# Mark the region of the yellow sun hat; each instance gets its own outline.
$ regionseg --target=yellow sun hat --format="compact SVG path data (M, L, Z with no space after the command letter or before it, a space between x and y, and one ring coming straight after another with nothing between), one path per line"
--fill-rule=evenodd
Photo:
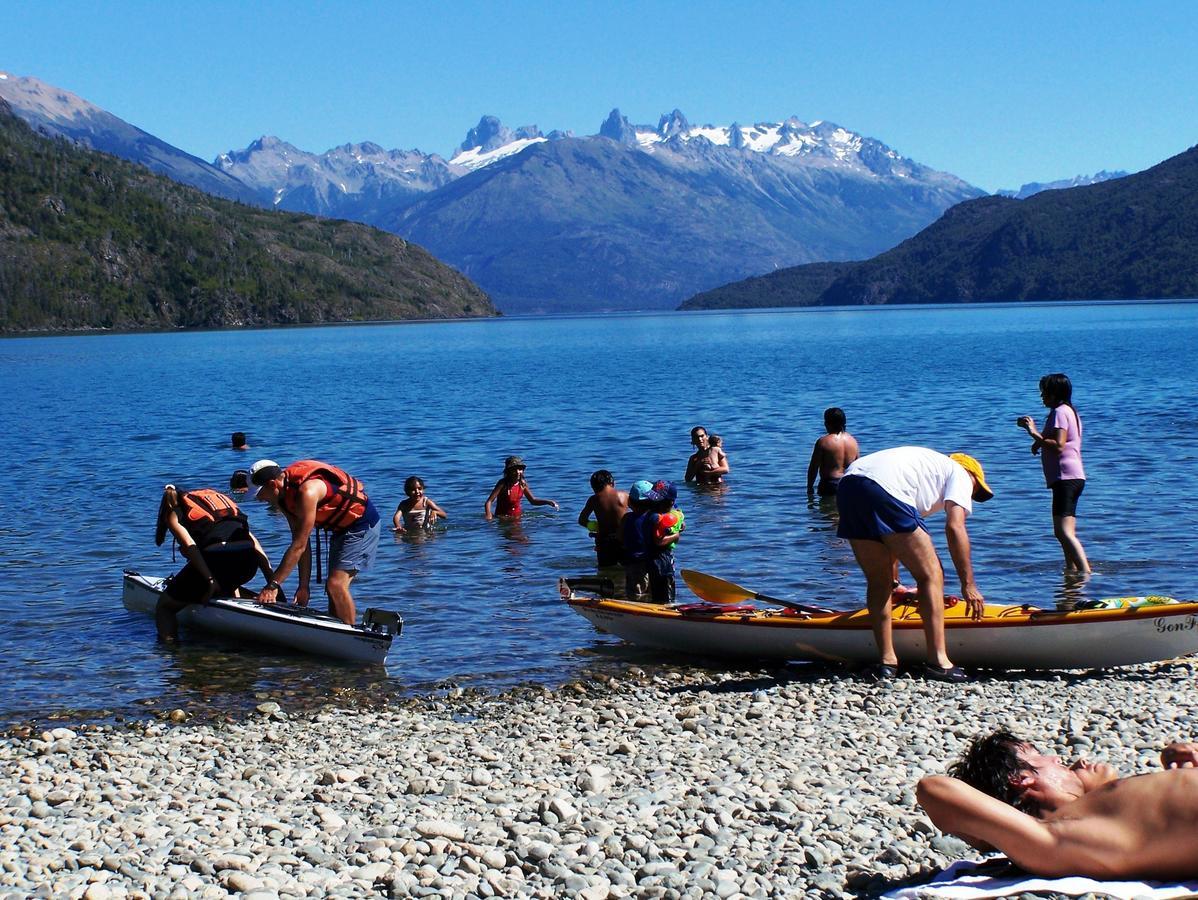
M994 496L993 492L986 483L983 469L980 463L972 456L958 452L950 455L951 459L960 465L976 479L977 487L973 495L973 499L979 502L986 502Z

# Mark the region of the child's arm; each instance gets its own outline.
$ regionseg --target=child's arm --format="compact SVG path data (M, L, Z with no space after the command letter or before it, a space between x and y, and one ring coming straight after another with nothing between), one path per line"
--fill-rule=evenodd
M523 482L525 496L531 504L536 506L549 505L556 509L560 508L555 500L547 499L540 499L536 498L527 482Z
M403 510L403 500L397 507L393 517L392 527L393 531L397 531L401 532L405 530L403 524L402 514Z
M595 495L592 495L586 502L578 518L578 525L586 527L594 508Z
M432 511L438 517L446 519L448 518L448 514L434 501L426 497L425 499L426 507Z
M502 477L496 484L488 497L484 503L484 518L488 520L493 518L491 508L491 504L496 501L504 482Z

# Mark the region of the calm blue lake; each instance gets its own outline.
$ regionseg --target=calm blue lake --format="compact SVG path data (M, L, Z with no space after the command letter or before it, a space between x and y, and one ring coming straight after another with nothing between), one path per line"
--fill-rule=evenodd
M1095 570L1085 595L1165 594L1198 598L1195 491L1198 468L1198 304L1152 303L603 316L261 331L0 340L0 451L12 474L0 521L0 722L43 716L61 709L96 718L149 706L238 710L270 697L420 691L444 679L492 688L524 680L558 683L585 669L617 670L654 659L597 633L556 598L557 576L588 572L593 562L589 538L576 522L594 468L610 468L624 488L637 478L682 477L693 424L723 435L732 470L722 493L681 492L688 525L677 561L763 591L846 608L861 604L864 584L826 509L807 504L803 475L827 405L841 405L864 452L902 444L968 451L981 459L997 496L969 520L979 584L989 601L1051 605L1063 596L1061 550L1051 535L1050 496L1015 417L1027 413L1042 421L1036 382L1046 372L1067 371L1085 424L1087 483L1078 528ZM123 611L120 600L123 568L164 575L181 565L151 540L162 484L224 487L232 470L258 459L326 458L359 476L388 520L414 472L451 516L447 530L421 541L385 535L377 563L354 587L359 606L396 607L406 621L385 673L200 638L173 652L156 647L152 621ZM563 507L534 509L518 524L483 521L482 503L511 453L525 456L532 489ZM274 559L288 543L284 520L250 501L250 522ZM227 448L231 431L246 430L253 449L244 455Z

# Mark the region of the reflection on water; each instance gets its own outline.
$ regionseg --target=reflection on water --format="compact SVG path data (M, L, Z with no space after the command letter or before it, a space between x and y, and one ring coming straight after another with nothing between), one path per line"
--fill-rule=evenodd
M803 476L827 406L843 407L863 452L909 443L969 452L982 460L995 495L968 522L979 586L990 602L1050 606L1103 597L1151 594L1198 598L1198 569L1190 545L1198 514L1193 505L1153 499L1193 496L1198 468L1198 409L1192 402L1198 359L1198 304L1064 305L524 319L449 324L10 340L0 342L0 452L19 473L0 517L1 721L72 707L94 711L186 706L235 711L284 694L291 705L359 694L385 698L445 681L491 688L526 680L557 682L586 669L614 672L662 659L598 633L557 599L557 577L594 572L593 544L576 522L595 469L612 470L621 489L648 475L675 479L688 526L676 550L677 563L773 595L841 609L861 605L865 585L847 543L836 538L835 502L808 501ZM182 564L150 541L162 483L220 487L258 458L326 458L361 478L380 510L395 510L406 477L418 471L451 517L442 531L408 533L381 542L376 564L353 583L358 607L396 608L406 621L386 669L371 670L198 636L171 653L155 647L153 622L120 607L122 569L165 575ZM1087 488L1079 508L1078 531L1096 571L1088 581L1066 580L1040 469L1013 417L1038 410L1038 377L1067 371L1086 427ZM538 495L557 499L562 509L530 509L522 520L484 521L480 510L505 456L529 459ZM717 485L683 485L691 425L699 420L727 438L733 471ZM290 540L284 520L248 498L240 498L269 554L276 560ZM703 360L703 383L663 394L652 359ZM238 454L226 444L234 430L247 431L253 451ZM437 366L395 367L396 358L438 359ZM904 352L896 368L896 348L950 347L943 353ZM945 563L942 517L929 522ZM1155 440L1142 440L1142 422L1150 409Z

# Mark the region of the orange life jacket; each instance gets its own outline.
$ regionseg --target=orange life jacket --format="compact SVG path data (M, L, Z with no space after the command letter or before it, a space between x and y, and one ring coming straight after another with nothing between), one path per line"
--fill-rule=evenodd
M246 518L230 498L213 489L199 489L180 493L179 498L180 512L179 521L197 543L202 545L205 537L216 523L235 518L245 525Z
M284 484L279 496L279 505L291 515L297 515L300 508L300 492L302 485L313 479L318 479L324 483L326 488L325 496L318 502L315 517L316 528L339 530L348 529L364 515L368 497L361 482L338 467L316 460L299 460L283 470Z

